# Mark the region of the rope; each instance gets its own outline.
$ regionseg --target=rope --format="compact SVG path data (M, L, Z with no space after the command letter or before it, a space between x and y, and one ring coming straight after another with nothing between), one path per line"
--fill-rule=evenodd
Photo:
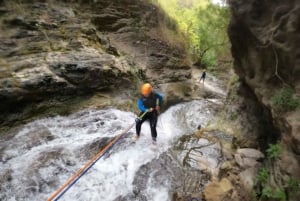
M110 150L117 141L133 127L135 123L132 123L131 125L127 127L124 131L117 136L104 148L98 153L87 163L79 170L66 182L55 192L47 199L47 201L51 201L53 200L57 201L59 199L80 179L93 165L106 153ZM142 115L143 116L146 112Z

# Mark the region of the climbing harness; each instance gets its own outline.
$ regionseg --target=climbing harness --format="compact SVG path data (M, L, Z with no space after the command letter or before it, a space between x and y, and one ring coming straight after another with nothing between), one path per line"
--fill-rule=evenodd
M56 201L60 199L79 179L91 168L94 164L112 148L115 143L119 140L133 127L135 123L133 123L130 125L118 135L106 146L99 152L88 162L79 170L66 182L55 192L46 200L48 201L52 201L52 200ZM146 110L140 117L137 118L142 118L147 112Z

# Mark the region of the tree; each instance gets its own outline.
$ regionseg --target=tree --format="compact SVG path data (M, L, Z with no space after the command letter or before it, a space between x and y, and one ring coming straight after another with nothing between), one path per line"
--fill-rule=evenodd
M223 51L228 51L228 47L229 41L226 33L226 29L228 24L229 14L228 8L213 4L209 4L206 8L198 8L197 14L198 20L196 25L194 26L192 32L198 37L195 37L191 47L193 50L192 55L194 60L198 63L203 65L214 66L217 59L217 55L223 53Z
M214 66L216 63L218 55L223 53L225 51L229 51L228 47L229 43L227 36L226 29L228 24L229 18L229 11L227 7L216 4L212 4L210 0L158 0L159 5L177 22L179 29L186 39L189 47L188 52L190 53L192 60L200 65L210 66Z

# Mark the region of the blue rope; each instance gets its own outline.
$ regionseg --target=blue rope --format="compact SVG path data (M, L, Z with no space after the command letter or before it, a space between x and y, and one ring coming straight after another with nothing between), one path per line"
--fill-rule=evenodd
M93 166L98 160L102 158L102 156L103 156L110 150L111 150L114 145L121 139L125 136L126 133L124 133L124 135L123 135L114 143L101 155L92 163L91 162L90 166L85 169L73 182L58 195L57 198L54 199L54 201L56 201L60 199L76 182Z

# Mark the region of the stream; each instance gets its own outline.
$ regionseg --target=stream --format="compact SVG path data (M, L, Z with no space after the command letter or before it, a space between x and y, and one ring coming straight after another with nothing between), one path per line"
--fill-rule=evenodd
M151 136L148 121L143 124L140 140L133 142L132 138L135 133L134 127L103 157L64 194L60 200L95 201L103 200L108 201L131 201L135 200L156 201L163 201L172 200L177 193L193 195L191 194L200 192L209 179L209 174L204 170L216 168L221 160L218 144L205 139L198 139L193 136L199 125L204 126L211 121L220 103L215 99L203 99L179 104L171 107L159 116L157 127L158 135L158 150L151 149ZM106 108L101 110L91 109L84 110L67 116L58 116L41 119L31 122L2 136L0 140L0 200L13 201L46 200L77 171L117 135L134 122L136 115L130 112L121 111L114 108ZM190 149L198 146L199 148Z

